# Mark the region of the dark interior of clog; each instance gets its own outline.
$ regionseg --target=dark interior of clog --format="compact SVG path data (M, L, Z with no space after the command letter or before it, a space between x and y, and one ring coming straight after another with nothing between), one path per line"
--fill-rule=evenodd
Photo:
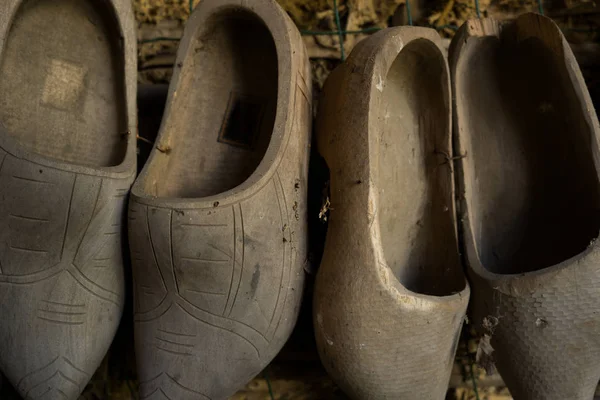
M597 145L591 128L586 121L586 110L579 98L566 68L563 55L553 51L538 38L532 37L518 42L512 37L469 38L462 53L456 75L457 110L460 121L460 140L466 153L465 172L468 216L480 259L485 268L495 273L512 274L537 270L560 263L584 251L598 235L600 224L600 192L593 151Z
M465 282L459 260L454 222L454 215L451 166L448 159L450 150L450 113L448 75L441 52L429 41L422 39L410 43L402 50L391 67L385 80L381 79L379 89L383 91L378 117L382 122L379 143L378 178L379 202L377 211L386 262L402 285L415 292L433 295L449 295L465 288Z
M113 166L122 163L127 145L127 123L123 70L123 53L120 47L121 35L113 12L106 3L88 0L26 0L21 5L13 19L1 58L0 73L0 120L10 136L29 151L62 161L91 166Z
M177 67L181 68L177 93L173 93L170 113L163 126L163 142L159 143L165 154L160 161L161 168L151 171L151 181L157 181L154 194L160 197L197 198L219 194L243 183L255 170L263 158L271 140L277 107L278 87L278 60L274 40L269 30L259 18L250 12L233 9L227 9L215 15L204 25L199 28L198 36L193 39L187 55Z

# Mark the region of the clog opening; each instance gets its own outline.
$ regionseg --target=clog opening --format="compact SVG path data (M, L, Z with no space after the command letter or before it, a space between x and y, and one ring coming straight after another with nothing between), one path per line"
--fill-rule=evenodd
M455 232L451 166L448 162L450 142L450 114L448 75L443 56L437 47L428 40L420 39L410 43L403 48L391 67L385 80L379 78L378 90L383 90L379 116L381 127L379 146L378 175L379 203L377 212L386 262L402 285L415 292L432 295L448 295L464 290L465 280L460 265Z
M275 43L270 31L259 17L244 8L226 8L216 12L199 29L192 41L187 54L176 68L181 68L177 91L173 93L169 113L162 127L164 143L157 143L161 153L156 160L156 167L151 171L149 181L154 187L151 191L158 197L199 198L218 194L236 187L249 178L261 162L270 143L274 127L278 96L278 59Z
M107 3L88 0L25 0L16 12L8 32L0 62L0 123L6 128L7 134L28 151L61 161L87 166L104 167L119 165L124 159L128 142L127 111L125 102L124 63L121 35L114 12Z
M487 270L501 274L515 274L538 270L560 263L584 251L598 235L600 223L600 192L593 151L597 144L594 133L586 120L586 110L576 91L586 89L575 87L565 64L564 54L554 45L554 50L537 37L520 40L506 34L501 37L469 38L460 56L456 79L457 106L462 147L466 151L465 168L465 189L468 206L468 216L481 262Z

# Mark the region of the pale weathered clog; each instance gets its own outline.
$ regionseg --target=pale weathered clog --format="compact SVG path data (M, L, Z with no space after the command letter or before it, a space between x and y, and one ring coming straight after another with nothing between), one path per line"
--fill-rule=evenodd
M306 201L308 152L311 116L311 89L308 59L298 29L274 0L203 0L191 16L181 42L162 125L155 149L133 188L129 214L129 230L135 285L135 330L136 352L141 399L225 399L243 386L266 366L286 341L295 323L302 295L306 254Z
M462 155L457 169L461 200L459 206L466 259L473 292L472 302L473 322L485 335L481 355L493 358L513 397L518 400L591 400L600 377L600 250L596 239L600 230L599 125L588 92L572 52L558 27L550 19L534 14L527 14L505 24L489 19L468 21L457 33L450 50L455 106L456 153Z
M326 83L318 117L317 130L318 145L331 171L331 214L323 260L317 277L314 301L314 321L318 349L326 369L347 394L356 399L443 399L446 393L463 320L469 297L469 290L460 263L456 233L451 146L451 102L449 72L439 36L433 29L401 27L384 30L363 41L356 47L347 61L332 73Z
M76 400L108 350L120 321L124 298L122 235L126 199L136 171L135 131L136 123L136 37L130 0L92 1L68 0L3 0L0 19L0 368L23 398L30 400Z

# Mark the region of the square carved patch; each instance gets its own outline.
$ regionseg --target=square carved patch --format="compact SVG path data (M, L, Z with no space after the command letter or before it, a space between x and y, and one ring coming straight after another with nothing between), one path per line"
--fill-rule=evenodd
M42 99L42 104L63 110L70 110L76 105L83 91L85 86L84 82L86 74L85 69L78 65L62 60L56 59L52 59L49 68L49 72L46 78L43 90Z

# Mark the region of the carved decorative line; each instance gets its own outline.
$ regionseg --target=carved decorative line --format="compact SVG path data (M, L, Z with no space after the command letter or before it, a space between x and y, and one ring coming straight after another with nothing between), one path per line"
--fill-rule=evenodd
M186 261L196 262L215 263L228 263L232 260L222 260L208 259L204 259L189 257L180 257L181 260Z
M80 304L75 305L71 304L61 303L45 300L41 300L40 302L59 306L63 306L67 308L80 308L85 307L85 304L78 305Z
M40 254L47 254L48 252L49 251L41 250L30 249L26 248L13 246L12 245L8 247L12 250L23 252L35 253Z
M194 348L196 346L193 344L188 344L180 343L173 341L172 341L158 337L156 337L156 339L162 342L179 346L190 348Z
M164 348L158 345L154 345L157 349L173 355L191 356L194 354L187 352L175 351Z
M229 301L230 300L233 283L236 267L236 258L237 254L236 251L237 233L236 226L235 205L230 208L232 209L233 237L233 260L231 268L232 268L229 290L227 292L227 298L225 302L224 307L222 314L225 315Z
M96 266L92 266L92 268L103 269L105 269L110 268L106 265L94 265Z
M78 325L82 325L85 323L83 322L75 322L56 320L52 319L43 317L38 315L37 318L48 322L53 323L67 325L74 326Z
M148 385L159 378L164 374L162 372L160 373L154 377L143 381L139 381L139 385L141 386L144 385ZM158 330L160 330L159 328Z
M173 303L171 303L167 306L165 310L160 313L159 315L148 319L144 319L142 318L143 316L153 312L161 308L162 306L169 297L168 295L164 297L156 308L150 311L143 313L136 313L135 321L140 322L150 322L156 320L160 318L168 312L173 305Z
M249 344L255 349L258 359L260 359L260 352L257 346L244 336L234 331L215 324L210 323L197 317L185 308L178 304L176 305L184 312L189 315L196 320L200 322L218 329L229 332L239 337ZM231 320L229 319L228 321L241 324L253 330L264 339L266 340L262 334L251 327L238 321ZM215 316L217 318L221 318L223 317ZM211 315L215 315L208 313ZM192 307L196 308L195 306Z
M67 270L67 274L68 272L73 278L73 279L79 283L81 287L85 289L86 291L100 299L104 300L113 304L119 307L119 303L116 301L107 297L102 296L96 293L89 288L74 275L71 271ZM84 279L89 281L89 279L82 275ZM81 274L80 270L79 273ZM94 286L96 286L95 283Z
M242 255L239 274L239 278L237 283L236 290L233 300L231 304L231 307L227 315L230 316L232 312L240 289L241 283L241 279L243 275L244 267L244 263L245 241L245 236L243 219L243 215L242 211L241 204L238 204L240 215L241 236L242 238ZM233 267L235 268L235 264Z
M210 247L226 256L231 260L232 256L230 255L226 252L212 244L208 244L209 246Z
M0 284L7 283L5 284L20 285L32 285L59 275L63 271L60 269L56 269L54 272L50 269L36 273L25 275L6 275L0 276ZM38 277L38 279L28 280L34 277Z
M148 237L148 241L150 245L155 263L157 270L162 281L164 290L168 293L168 288L158 261L153 241L150 227L149 216L149 208L150 207L146 206L146 221Z
M160 388L158 388L149 394L140 398L143 400L143 399L147 399L151 397L156 393L159 392L168 400L173 400Z
M59 356L56 356L52 361L45 365L27 374L20 379L16 386L22 390L24 390L24 388L20 388L20 387L24 380L35 374L44 370L49 367L53 364L58 360Z
M31 388L26 392L26 397L29 397L29 393L33 390L40 386L41 386L48 382L57 376L61 377L79 389L79 385L75 380L71 379L66 376L59 370L60 371L56 371L53 375L46 379L41 382L40 382Z
M184 386L175 380L172 376L167 373L165 373L165 374L170 381L181 389L186 391L191 392L195 394L203 397L208 400L212 400L209 397L204 394L200 392L196 391Z
M56 388L55 390L66 399L68 400L68 396L60 389Z
M44 399L44 396L53 390L53 389L54 388L50 387L38 396L38 399ZM28 395L27 398L28 399L36 400L34 398Z
M92 280L85 275L79 268L76 264L72 264L73 268L80 274L82 279L86 282L87 282L90 287L95 289L101 292L105 292L108 294L112 295L117 298L120 298L121 296L119 293L106 289L97 284Z
M194 338L197 336L193 334L187 334L174 332L168 331L158 328L157 331L167 334L183 337L187 337Z
M49 219L32 217L28 216L12 214L9 214L9 217L13 218L18 219L35 222L42 222L44 223L49 222Z
M90 374L83 370L75 366L70 360L63 356L62 359L65 362L71 367L77 371L78 372L82 374L86 377L90 377Z
M189 223L185 223L183 224L179 224L179 226L184 227L207 227L211 228L218 227L228 227L228 224L197 224Z
M86 312L72 312L56 311L50 310L38 309L38 311L42 312L46 312L46 313L59 315L66 316L85 316L86 314Z
M280 214L281 221L285 223L289 226L289 218L286 218L288 215L287 201L286 200L283 187L280 176L278 170L275 173L275 179L273 181L275 191L277 200L279 206ZM269 322L269 327L272 325L276 310L277 310L279 303L282 288L285 263L286 247L286 243L282 243L283 249L282 254L283 252L282 262L281 266L282 266L281 274L277 296L273 313ZM280 200L280 196L278 192L277 184L279 184L279 188L282 194L281 193L282 198ZM281 200L283 203L283 207L282 209Z
M52 182L47 181L37 180L35 179L18 176L12 176L13 179L20 180L33 183L40 184L53 185L53 186L57 184Z
M170 250L170 259L171 269L175 286L176 293L179 294L180 292L177 275L175 268L174 256L173 239L173 212L171 209L169 212L170 216L169 225L169 238L168 243Z
M100 178L100 184L96 195L96 199L94 203L94 207L91 214L90 218L87 222L86 228L84 234L82 235L75 252L75 258L79 253L80 249L83 242L88 233L91 223L95 215L95 210L97 209L99 202L101 192L104 184L104 180Z
M285 289L283 301L280 306L277 302L274 312L274 317L279 314L277 322L273 328L272 322L268 331L267 332L267 336L273 338L278 329L281 322L283 318L283 311L287 302L287 299L289 291L289 286L292 273L293 259L293 251L289 250L289 263L287 269L286 267L285 250L286 246L284 244L284 257L282 267L282 282L287 270L287 285ZM287 202L281 179L278 179L279 184L285 205ZM285 213L285 222L289 225L289 214ZM281 178L278 174L278 178ZM288 245L289 248L289 242ZM281 291L281 285L280 288Z
M166 373L161 373L155 377L145 381L140 382L140 386L149 386L163 376L164 376L173 384L178 387L182 390L189 392L202 397L207 400L211 400L211 398L202 393L189 388L184 386L178 382L170 375ZM168 399L171 400L160 387L154 390L148 394L140 396L142 399L146 399L154 395L155 393L160 392Z
M184 291L188 291L191 292L206 295L224 296L228 294L227 293L223 292L214 292L202 291L191 289L184 289Z
M75 187L77 180L78 176L76 175L75 175L71 189L71 193L69 202L66 215L66 219L65 228L63 233L63 237L61 253L60 259L62 260L64 252L64 250L66 246L66 239L68 231L70 216L72 205L74 195L75 191Z
M71 383L78 388L79 388L79 384L74 380L66 376L60 371L58 371L58 375L62 377L64 379Z

